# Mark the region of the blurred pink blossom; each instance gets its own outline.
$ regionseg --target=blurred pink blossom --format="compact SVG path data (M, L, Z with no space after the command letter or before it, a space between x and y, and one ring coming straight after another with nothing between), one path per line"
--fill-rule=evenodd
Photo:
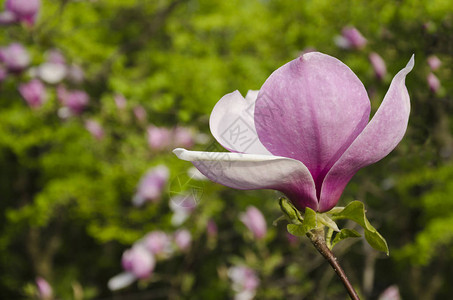
M190 246L192 241L192 237L189 231L185 229L180 229L174 233L174 241L177 247L180 251L184 251L188 249Z
M171 145L171 134L170 130L164 127L156 127L151 125L147 129L148 143L151 149L156 150L161 150L168 149Z
M35 109L41 107L43 103L47 100L47 95L45 87L43 83L37 79L34 79L29 82L20 84L18 89L21 95L25 100L31 108Z
M147 115L146 110L142 107L144 106L139 105L135 107L134 107L133 111L136 118L139 122L145 122L146 120Z
M68 90L63 86L61 85L57 87L57 95L59 100L62 104L70 109L71 113L78 115L84 110L87 105L89 101L89 97L87 93L81 90Z
M256 293L256 290L259 284L259 279L256 274L255 271L250 268L243 266L234 266L229 268L228 275L231 280L233 284L232 286L234 291L236 292L235 300L249 300L253 299Z
M21 44L17 43L12 43L6 47L0 49L0 60L4 63L8 70L14 72L18 72L22 71L29 65L30 61L30 57L27 51Z
M158 201L167 182L169 177L169 172L168 168L164 165L160 165L151 169L143 176L138 185L137 191L133 198L133 204L136 206L141 206L147 201L155 202Z
M141 279L148 278L151 274L155 266L155 259L151 252L146 249L143 245L138 244L127 250L123 253L122 260L122 265L125 270L131 272L136 278Z
M93 137L99 140L103 138L104 136L104 131L101 125L98 121L90 119L85 121L85 128L90 132Z
M440 89L440 82L436 75L432 74L434 73L429 73L427 77L427 80L430 90L435 93Z
M378 300L399 300L401 299L399 291L399 288L395 285L393 285L384 290L384 292L379 296Z
M347 26L342 29L342 35L340 36L335 37L335 41L336 45L342 48L347 49L360 49L364 48L367 42L367 41L359 31L355 27Z
M427 62L432 71L439 69L442 63L440 59L435 55L432 55L427 58Z
M7 0L5 3L5 9L10 12L14 14L19 21L24 21L29 25L33 25L39 12L41 4L41 0Z
M248 206L246 212L241 214L240 215L240 219L245 225L253 234L256 239L260 239L264 238L267 232L267 227L265 219L263 215L260 210L253 206Z
M154 231L149 233L144 237L143 245L149 250L149 251L155 255L165 254L163 253L169 252L171 241L170 237L164 232L160 231Z
M43 300L47 300L52 299L52 295L53 293L52 288L48 282L43 278L41 277L37 277L36 279L36 283L38 290L39 294L39 298Z
M125 97L124 96L120 94L116 94L114 97L114 100L116 105L119 110L123 110L125 109L127 105L127 101Z
M382 80L385 76L387 72L387 70L385 62L380 55L374 52L372 52L371 54L370 52L369 59L370 61L374 70L376 77L380 80Z

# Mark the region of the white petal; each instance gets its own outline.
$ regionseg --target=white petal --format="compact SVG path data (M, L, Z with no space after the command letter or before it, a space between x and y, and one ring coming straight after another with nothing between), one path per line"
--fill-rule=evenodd
M302 162L290 158L266 155L233 153L227 152L211 152L189 151L179 148L172 151L182 160L190 161L207 177L213 181L232 188L244 190L265 189L274 189L285 193L296 207L309 207L316 210L318 205L314 182L310 172Z
M269 151L262 145L257 135L254 120L254 110L256 97L258 93L250 90L245 99L237 90L222 97L215 106L210 117L210 129L212 134L221 145L227 149L233 152L256 154L262 154L271 155Z

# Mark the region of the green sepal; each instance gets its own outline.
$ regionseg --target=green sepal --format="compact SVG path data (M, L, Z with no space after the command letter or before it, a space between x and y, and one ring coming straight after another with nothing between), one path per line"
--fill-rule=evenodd
M287 198L283 197L282 196L279 200L279 204L282 211L285 215L289 222L293 224L299 224L303 223L303 218L301 214Z
M386 252L387 255L389 255L389 251L388 246L386 241L369 222L366 217L366 213L363 202L358 201L354 201L350 203L342 210L331 215L333 220L342 219L348 219L353 221L359 224L365 231L365 237L368 243L375 249L379 251Z
M287 225L287 229L289 233L295 236L304 236L311 230L318 227L317 216L315 211L307 207L305 210L305 212L302 224L289 224Z
M352 229L343 229L338 233L336 234L334 239L332 240L330 248L331 249L339 242L345 239L350 238L361 237L361 235L356 231Z

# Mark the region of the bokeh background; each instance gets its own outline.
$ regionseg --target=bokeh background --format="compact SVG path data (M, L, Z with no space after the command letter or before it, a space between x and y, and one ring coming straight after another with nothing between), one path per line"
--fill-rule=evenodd
M360 171L347 186L339 204L358 199L366 204L369 219L388 241L390 257L369 248L361 238L343 242L334 249L351 280L364 299L386 299L398 289L402 299L450 299L453 290L453 126L451 122L453 110L453 4L447 0L368 1L220 0L43 0L34 18L9 20L2 14L0 44L0 299L232 299L247 290L258 299L346 299L345 290L330 267L307 241L286 236L286 222L273 223L280 215L276 193L271 191L237 191L203 180L191 168L191 164L177 159L170 151L176 146L199 150L223 151L210 135L208 123L211 109L224 94L238 90L244 95L250 90L257 90L274 70L306 51L317 50L339 58L357 74L368 90L374 112L378 107L394 75L415 55L415 66L406 81L413 105L407 133L397 149L380 162ZM163 232L168 239L164 251L155 257L155 268L123 289L113 291L108 288L109 279L123 272L122 254L149 233ZM265 216L267 231L259 233L248 229L246 209L254 205ZM53 292L48 294L42 280L48 282Z

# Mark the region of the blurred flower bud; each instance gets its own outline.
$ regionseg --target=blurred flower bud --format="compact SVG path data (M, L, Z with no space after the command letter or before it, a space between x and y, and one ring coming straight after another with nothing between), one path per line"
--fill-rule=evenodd
M135 206L139 206L143 205L146 201L156 202L160 197L169 177L169 172L168 168L164 165L160 165L151 169L143 176L138 185L137 191L133 198L133 203Z
M37 76L44 81L49 84L55 84L60 82L65 78L67 73L67 69L65 65L57 63L56 63L47 62L42 64L35 69L36 76Z
M104 131L100 123L95 120L86 120L85 123L85 128L90 132L93 137L99 140L103 138L104 136Z
M155 255L158 255L166 253L170 251L171 241L170 237L165 233L161 231L155 231L148 233L144 238L144 239L143 243L146 248Z
M145 122L146 120L147 115L146 111L142 106L138 105L139 106L134 107L133 111L136 118L139 122Z
M189 231L185 229L183 229L176 231L174 234L174 241L177 247L180 251L184 251L188 249L190 247L192 239L192 237Z
M253 206L249 206L246 211L245 213L240 214L240 219L244 224L253 234L256 239L260 239L264 238L267 232L267 227L266 222L263 215L262 214L257 208Z
M384 292L379 296L378 300L399 300L401 299L399 291L399 288L395 285L393 285L384 290Z
M125 97L124 96L120 94L116 94L114 97L114 100L116 105L119 110L123 110L125 109L127 105L127 101Z
M76 84L79 84L83 82L84 78L84 73L83 69L80 66L73 64L67 68L67 74L66 78L70 81Z
M52 295L53 293L52 288L48 282L43 278L41 277L37 277L36 279L36 283L38 290L39 294L39 298L43 300L47 300L52 299Z
M65 58L61 52L57 49L51 49L46 52L46 61L50 63L58 64L62 64L62 65L66 64L66 62Z
M192 179L197 180L208 180L208 178L204 175L195 167L190 167L187 172L188 176Z
M294 245L298 243L298 239L297 237L293 235L288 232L286 233L286 237L290 245Z
M190 148L192 147L194 143L191 131L187 128L183 127L176 127L174 130L174 143L172 147L177 147Z
M442 63L440 59L435 55L432 55L427 58L427 62L432 71L439 69Z
M19 84L19 91L21 95L30 107L34 109L41 107L43 103L47 100L47 96L44 84L40 80L34 79L27 83Z
M30 25L34 25L35 21L40 9L41 4L41 0L7 0L5 3L6 10L14 14L19 21L23 21Z
M254 270L244 266L235 266L229 268L228 272L228 276L231 280L233 289L236 293L235 300L249 300L253 299L256 293L256 290L259 284L259 280Z
M380 55L374 52L373 52L369 55L369 59L371 63L375 73L376 77L380 80L382 80L385 76L387 72L386 66L385 62Z
M209 219L207 223L207 235L210 237L216 237L218 233L218 229L217 225L214 220L210 219Z
M7 75L8 74L6 69L1 65L0 66L0 83L6 79Z
M148 143L151 149L154 150L163 150L169 148L171 143L171 132L167 128L161 127L149 126L147 129Z
M186 195L182 194L184 195L179 195L175 196L170 199L169 204L170 208L174 213L172 217L172 225L178 226L185 222L190 215L196 207L199 201L192 195Z
M433 93L437 93L440 88L440 82L436 75L432 74L434 73L429 73L427 77L427 81L430 89Z
M151 274L154 269L155 265L155 259L151 252L148 251L143 245L137 244L132 247L131 249L127 250L123 253L122 260L122 265L125 270L131 272L136 278L143 279L148 278Z
M367 42L367 41L359 31L354 27L353 27L347 26L349 27L344 27L342 30L342 35L340 36L335 37L335 44L341 48L348 49L360 49L364 48Z
M0 12L0 25L6 25L14 23L17 21L17 18L15 14L9 11L2 11L4 12Z
M115 276L108 281L108 287L111 291L115 291L126 287L132 284L137 278L132 273L128 272L124 272Z
M70 109L71 113L78 115L84 110L87 105L89 101L89 97L88 97L87 93L81 90L76 90L68 91L65 87L61 85L57 87L57 96L59 100L62 104Z
M12 43L8 46L0 49L0 61L3 61L8 70L12 72L20 72L24 70L28 66L30 62L30 57L27 51L21 44L17 43Z

